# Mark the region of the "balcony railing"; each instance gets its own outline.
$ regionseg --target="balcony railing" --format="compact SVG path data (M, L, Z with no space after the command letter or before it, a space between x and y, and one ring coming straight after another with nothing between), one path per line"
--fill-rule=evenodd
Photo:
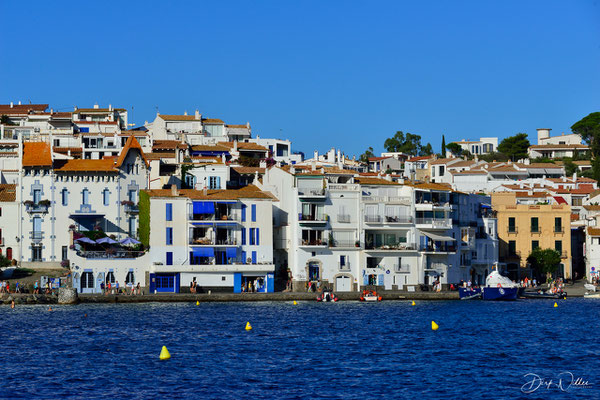
M335 239L329 242L330 247L348 248L355 247L359 248L360 246L360 242L348 240L337 240Z
M35 231L31 233L31 239L36 240L42 240L43 238L43 232L41 231Z
M401 242L403 243L399 243L390 245L386 245L376 246L372 244L367 244L364 249L371 250L378 250L401 251L414 251L418 248L417 247L415 243L409 243Z
M452 252L456 252L456 246L454 245L432 246L434 245L424 245L419 247L419 250L424 252L443 253Z
M188 214L188 220L191 221L239 221L239 217L234 214L227 215L213 214L196 214L190 213L192 214Z
M341 223L350 223L351 221L351 216L348 214L338 214L337 219L338 222Z
M139 206L136 204L125 204L124 207L126 213L139 213Z
M561 254L561 258L567 258L568 256L568 255L567 251L562 251Z
M320 189L298 188L298 192L299 196L325 196L325 189Z
M347 260L345 264L340 264L342 263L338 262L338 270L343 271L350 271L351 269L350 264Z
M47 213L48 211L49 205L47 204L39 204L41 203L35 204L36 203L31 204L27 203L26 205L25 203L26 209L26 211L30 213Z
M145 251L137 251L121 250L117 250L113 252L107 251L90 251L78 250L77 255L84 258L93 259L113 259L117 258L120 259L133 258L137 258L145 254Z
M518 230L516 226L509 226L507 231L508 233L512 233L517 234L518 232Z
M334 191L358 191L361 187L357 184L329 184L327 189Z
M208 238L203 237L199 238L190 238L189 243L190 245L207 246L233 246L237 245L237 241L235 238L231 238L219 240L215 240Z
M530 233L541 233L541 230L539 226L537 227L531 226L530 229Z
M451 227L452 223L451 224L451 219L443 218L416 218L416 224L419 225L430 225L434 227L444 228L448 228Z
M299 214L299 221L307 221L322 222L326 222L328 219L327 215L319 215L321 216L315 215Z
M555 233L559 233L563 234L564 232L564 231L563 227L559 227L555 226L553 232Z
M300 239L299 241L299 245L302 246L326 246L328 245L328 241L325 239L306 240Z
M402 263L400 264L394 264L393 268L394 272L399 273L409 273L410 271L410 266L411 265Z

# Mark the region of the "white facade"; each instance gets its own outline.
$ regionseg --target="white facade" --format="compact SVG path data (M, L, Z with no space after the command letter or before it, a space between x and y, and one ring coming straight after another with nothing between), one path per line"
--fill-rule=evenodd
M451 142L459 145L463 151L467 151L474 155L486 154L497 151L498 143L498 137L482 137L477 141L466 141L464 138L460 141Z

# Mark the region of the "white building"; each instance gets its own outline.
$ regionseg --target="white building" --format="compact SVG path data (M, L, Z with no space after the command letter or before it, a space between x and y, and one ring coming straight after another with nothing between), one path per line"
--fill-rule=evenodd
M463 151L467 151L474 155L486 154L497 151L498 143L498 137L482 137L477 141L468 141L464 139L460 141L451 142L459 145Z
M177 189L174 185L171 189L151 190L143 192L143 197L147 198L148 207L140 211L148 216L141 219L149 222L149 226L141 228L144 233L140 239L150 245L151 266L149 270L150 292L172 292L189 291L190 283L195 281L199 291L241 292L245 288L254 287L257 291L274 292L272 203L274 199L271 194L258 190L254 185L237 190L209 190Z

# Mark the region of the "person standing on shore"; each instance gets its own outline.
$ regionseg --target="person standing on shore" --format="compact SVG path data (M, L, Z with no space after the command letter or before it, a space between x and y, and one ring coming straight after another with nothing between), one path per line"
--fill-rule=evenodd
M104 294L105 294L105 287L104 282L101 282L100 286L101 290L101 293Z
M139 281L136 287L137 295L141 294L140 293L140 284Z

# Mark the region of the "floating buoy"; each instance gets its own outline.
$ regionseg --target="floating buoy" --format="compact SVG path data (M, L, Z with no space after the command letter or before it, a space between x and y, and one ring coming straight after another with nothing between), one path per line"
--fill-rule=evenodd
M293 305L297 305L297 301L295 299L293 302Z
M87 317L87 314L84 314L84 317Z
M196 301L196 306L199 306L200 303L198 302L200 301Z
M558 305L555 301L554 306L555 309L556 307L557 309Z
M414 306L416 305L415 300L414 302L413 300L411 305Z
M171 358L171 356L166 346L163 346L159 357L161 361L162 360L167 360Z
M436 331L436 329L437 331L439 327L438 324L433 321L432 320L431 325L432 330Z
M245 325L245 330L248 331L252 330L252 327L250 323L251 322L247 322L246 327Z
M53 311L51 307L50 308L49 306L48 311Z

